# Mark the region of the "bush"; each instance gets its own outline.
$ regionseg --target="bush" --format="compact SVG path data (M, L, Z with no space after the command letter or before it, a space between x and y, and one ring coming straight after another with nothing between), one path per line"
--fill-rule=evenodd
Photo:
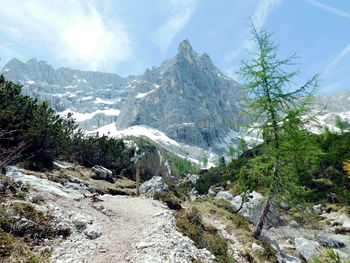
M77 137L73 138L72 145L72 149L73 153L70 158L77 161L80 164L87 167L92 167L95 165L101 165L109 169L113 170L115 174L121 174L124 176L129 178L134 176L134 164L130 160L131 157L134 156L135 150L134 148L127 148L123 140L121 139L112 138L105 136L100 137L97 136L93 137Z
M189 161L185 159L179 157L175 157L172 161L172 164L171 169L173 174L181 176L185 176L187 174L195 172L199 169L195 166Z
M21 86L5 80L3 76L0 76L0 123L1 131L5 133L11 133L10 137L0 136L0 149L10 149L23 143L27 146L21 152L21 156L20 160L30 160L30 167L36 169L49 168L53 168L53 160L69 148L70 139L76 126L71 118L65 119L59 117L54 110L50 108L47 102L40 103L36 100L28 96L21 95Z
M178 211L175 215L177 217L176 224L179 231L193 240L195 244L198 248L205 248L209 250L212 254L216 256L217 262L226 263L236 262L227 254L228 244L227 240L222 237L218 232L216 228L204 224L199 213L197 209L193 208L189 211L183 210Z
M225 170L213 169L207 172L207 173L200 175L199 179L197 181L194 185L195 189L201 194L206 194L211 186L221 183L225 183L225 185L228 180L232 180L233 175L227 174L226 175Z

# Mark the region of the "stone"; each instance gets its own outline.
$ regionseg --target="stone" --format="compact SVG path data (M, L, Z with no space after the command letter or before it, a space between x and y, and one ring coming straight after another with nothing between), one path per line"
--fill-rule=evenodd
M6 210L4 214L9 217L10 217L14 216L14 212L11 210Z
M300 255L303 259L307 261L309 260L314 256L320 253L319 248L320 250L320 245L318 242L311 240L306 239L302 237L300 237L294 239L296 249L300 254Z
M140 192L142 193L146 193L152 190L156 191L157 192L164 192L169 190L169 188L167 184L166 184L161 176L155 176L151 179L143 183L140 187Z
M290 255L282 253L282 258L284 261L284 263L301 263L303 262L299 259Z
M113 175L112 171L104 167L99 165L96 165L91 168L91 169L95 174L96 175L92 178L99 180L113 181Z
M346 227L350 228L350 218L346 215L343 214L341 215L337 218L335 220L340 223L341 223L343 227Z
M69 165L64 165L56 161L54 162L53 163L54 167L58 169L62 169L73 170L73 166Z
M79 214L77 214L73 216L72 220L73 224L77 227L84 227L88 224L92 223L92 221L84 216Z
M322 214L322 205L320 204L313 206L313 211L317 214L319 215Z
M258 253L264 251L264 248L261 246L255 243L252 243L252 244L251 248L254 253Z
M223 199L230 202L233 200L233 195L226 191L220 191L220 193L219 191L215 197L215 199Z
M96 226L94 225L89 225L84 232L84 233L87 237L91 239L95 239L99 238L102 234L102 232L98 230Z
M199 196L199 192L194 188L192 188L192 189L187 195L189 196L189 200L192 201L196 200Z
M188 177L189 181L193 184L197 184L196 183L199 178L199 175L193 174Z
M213 196L211 197L215 197L217 193L214 191L213 186L211 186L208 191L208 195Z
M323 246L333 248L342 248L346 246L342 239L340 235L336 235L327 233L328 234L320 234L316 235L316 241L322 245Z

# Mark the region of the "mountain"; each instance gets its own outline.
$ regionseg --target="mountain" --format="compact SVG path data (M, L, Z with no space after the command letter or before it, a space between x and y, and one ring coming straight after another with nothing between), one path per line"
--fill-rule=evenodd
M314 101L313 108L317 115L317 119L321 128L326 126L332 130L338 130L335 127L335 120L337 115L344 121L350 123L350 90L345 90L329 95L322 95L316 96ZM321 130L314 129L315 132L319 132Z
M135 125L147 125L163 132L176 141L205 148L213 147L222 140L233 127L227 122L232 121L242 122L243 118L239 110L239 105L243 96L239 88L238 83L225 76L215 67L207 54L199 54L194 51L189 42L186 40L179 44L178 53L175 57L163 62L160 67L146 70L143 76L132 84L127 101L123 106L117 122L117 129L123 129Z
M46 62L32 59L25 63L17 59L12 59L0 71L9 80L21 83L23 87L23 93L42 100L47 100L62 116L71 111L82 129L91 131L114 122L118 131L134 126L148 126L164 133L170 138L181 143L221 152L226 151L226 144L234 143L235 139L227 135L238 132L239 128L233 125L228 124L229 121L244 122L239 106L243 96L238 83L224 75L213 63L207 54L199 54L193 50L187 39L179 44L177 55L164 62L158 67L148 68L142 76L135 76L121 77L116 74L108 73L82 71L65 68L55 69Z

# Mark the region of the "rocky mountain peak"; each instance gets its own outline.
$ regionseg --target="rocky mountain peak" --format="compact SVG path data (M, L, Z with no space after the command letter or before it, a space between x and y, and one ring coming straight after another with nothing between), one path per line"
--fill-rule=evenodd
M179 54L184 53L188 53L192 52L192 47L188 39L184 40L179 44L178 51Z

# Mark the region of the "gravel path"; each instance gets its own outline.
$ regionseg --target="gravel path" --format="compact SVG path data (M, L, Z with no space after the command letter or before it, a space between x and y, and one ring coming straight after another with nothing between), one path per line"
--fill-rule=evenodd
M77 183L71 183L65 186L43 179L24 174L19 170L14 168L8 171L7 176L25 183L30 182L32 195L41 195L45 200L45 204L36 208L54 215L57 221L58 226L64 227L68 226L72 228L73 232L68 238L57 241L55 245L51 244L52 252L52 262L59 263L124 263L128 262L137 263L191 263L193 259L203 263L210 262L215 258L205 249L199 249L194 246L193 241L183 235L176 230L175 219L171 211L161 202L146 198L104 195L99 198L103 201L95 202L87 196L87 188ZM92 237L86 233L93 233Z

